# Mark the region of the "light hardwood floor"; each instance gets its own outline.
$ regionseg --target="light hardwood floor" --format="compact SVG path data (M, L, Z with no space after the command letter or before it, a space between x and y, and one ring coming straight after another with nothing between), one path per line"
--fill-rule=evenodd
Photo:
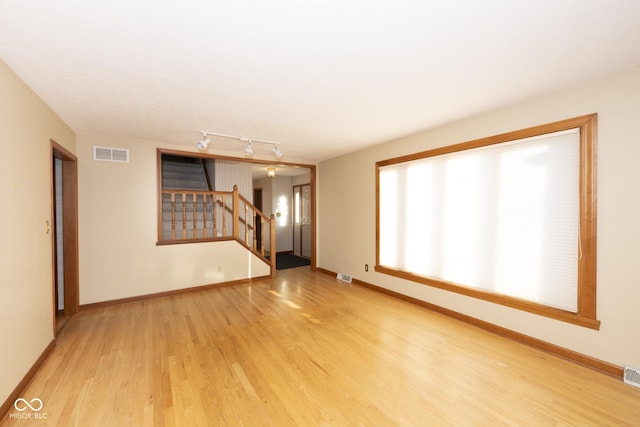
M363 287L347 285L327 275L303 268L279 271L276 278L238 285L83 311L69 321L59 335L56 348L23 394L24 399L41 398L46 419L28 420L5 417L2 426L118 426L380 426L403 425L428 426L640 426L640 390L613 378Z

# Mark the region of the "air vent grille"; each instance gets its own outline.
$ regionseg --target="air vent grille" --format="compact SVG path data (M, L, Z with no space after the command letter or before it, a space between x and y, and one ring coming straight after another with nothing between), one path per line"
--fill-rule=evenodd
M129 150L127 149L105 147L95 146L93 148L93 156L94 160L127 163L129 162Z
M632 385L638 387L640 387L640 370L627 366L625 366L624 373L624 383Z
M348 283L351 283L352 281L352 277L349 275L342 273L337 273L337 276L336 276L338 280Z

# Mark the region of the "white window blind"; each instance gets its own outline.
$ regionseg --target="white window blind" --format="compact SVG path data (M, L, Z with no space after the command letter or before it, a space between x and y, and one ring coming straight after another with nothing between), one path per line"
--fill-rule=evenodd
M379 262L382 266L468 287L514 297L573 312L577 312L579 240L579 211L580 137L579 128L385 166L379 169Z

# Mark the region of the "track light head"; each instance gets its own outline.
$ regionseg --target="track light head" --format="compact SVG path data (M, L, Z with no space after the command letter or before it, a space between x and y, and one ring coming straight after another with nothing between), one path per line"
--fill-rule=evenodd
M202 133L202 140L197 142L197 148L200 150L206 150L209 144L210 140L207 138L206 137L206 133Z
M275 157L279 159L283 158L283 154L282 150L279 149L279 145L277 144L276 143L272 149L272 153L273 152Z
M250 141L249 139L248 144L244 151L245 156L249 157L253 156L253 149L251 139Z

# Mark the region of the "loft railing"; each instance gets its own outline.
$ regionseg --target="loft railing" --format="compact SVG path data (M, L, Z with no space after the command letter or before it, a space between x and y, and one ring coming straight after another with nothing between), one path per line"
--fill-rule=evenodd
M272 214L270 218L256 208L252 203L239 193L236 185L232 192L185 190L162 190L162 227L160 243L189 243L205 241L228 240L236 240L265 262L271 266L271 275L275 276L275 252L276 248L275 219Z

